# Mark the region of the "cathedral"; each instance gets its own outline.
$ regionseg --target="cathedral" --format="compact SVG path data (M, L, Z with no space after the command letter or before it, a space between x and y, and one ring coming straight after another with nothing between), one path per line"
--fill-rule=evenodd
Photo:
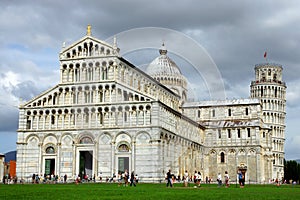
M168 55L168 51L164 45L159 49L159 56L152 61L144 71L135 66L119 55L119 49L115 40L112 45L92 36L90 26L88 26L86 36L68 46L63 45L59 55L60 67L60 82L19 107L19 125L17 137L17 177L22 180L34 174L53 175L73 177L77 176L102 177L110 177L114 174L122 173L126 170L135 172L142 182L164 182L166 173L170 168L173 174L182 177L186 169L191 176L195 170L201 172L202 178L209 177L215 180L218 174L228 171L231 181L235 182L238 170L244 174L247 183L266 183L275 178L281 179L284 173L285 112L286 100L286 86L282 79L282 66L278 64L266 63L255 65L255 77L250 86L250 98L230 100L188 101L187 81L176 64Z

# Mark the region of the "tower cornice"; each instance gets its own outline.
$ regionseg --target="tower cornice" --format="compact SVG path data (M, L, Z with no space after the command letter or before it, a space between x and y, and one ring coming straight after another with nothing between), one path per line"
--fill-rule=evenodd
M263 68L268 67L266 68L271 67L275 67L283 69L281 64L273 63L259 63L261 64L256 64L255 67L255 69L259 68Z

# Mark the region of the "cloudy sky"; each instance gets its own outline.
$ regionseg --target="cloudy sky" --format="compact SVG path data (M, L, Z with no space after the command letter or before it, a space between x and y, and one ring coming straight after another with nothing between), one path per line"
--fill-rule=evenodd
M296 124L300 122L300 77L300 57L299 53L300 41L300 1L258 0L241 1L229 0L200 1L184 0L165 1L159 0L143 1L139 0L117 1L113 0L107 1L82 1L74 0L70 1L52 0L39 1L15 0L2 0L0 4L0 100L0 154L16 149L16 131L18 127L18 104L28 100L59 82L59 68L58 55L64 42L70 44L83 37L86 33L86 25L91 23L93 36L105 40L130 30L153 28L163 29L181 34L189 38L202 47L215 64L222 78L227 98L248 98L250 81L254 80L254 65L265 61L263 55L266 50L268 61L283 64L283 77L288 87L287 92L286 145L285 144L286 159L300 159L300 135ZM126 59L137 65L146 65L159 54L148 49L123 53ZM200 85L189 70L183 70L189 81L193 91L199 100L207 99L211 96L198 91ZM187 54L194 50L174 41L171 45L166 34L157 37L157 42L148 47L159 47L164 40L167 46L177 47ZM189 68L188 63L177 58L186 57L174 52L174 60L178 61L181 68ZM120 38L120 46L122 55L122 44L127 43ZM139 39L143 38L142 34Z

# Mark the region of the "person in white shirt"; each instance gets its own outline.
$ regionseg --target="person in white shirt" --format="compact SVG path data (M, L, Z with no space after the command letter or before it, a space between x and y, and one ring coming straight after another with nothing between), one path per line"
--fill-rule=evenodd
M197 186L200 187L201 187L201 183L202 177L200 171L198 171L197 178Z
M184 186L187 187L188 186L189 176L187 170L186 170L184 174Z
M218 173L217 182L218 180L218 187L221 187L222 185L222 177L220 173Z

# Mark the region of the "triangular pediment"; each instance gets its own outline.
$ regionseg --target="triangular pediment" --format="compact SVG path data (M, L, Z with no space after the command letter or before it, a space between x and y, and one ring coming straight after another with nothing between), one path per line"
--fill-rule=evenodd
M89 35L84 36L84 37L68 46L63 45L63 47L60 53L60 60L76 59L81 58L91 57L112 56L118 56L119 50L116 45L116 44L112 45L106 42L93 37Z
M49 105L50 103L48 102L52 101L52 97L57 95L59 92L59 85L57 85L43 92L39 95L30 100L22 105L22 107L26 108L35 107L42 107L46 104Z

